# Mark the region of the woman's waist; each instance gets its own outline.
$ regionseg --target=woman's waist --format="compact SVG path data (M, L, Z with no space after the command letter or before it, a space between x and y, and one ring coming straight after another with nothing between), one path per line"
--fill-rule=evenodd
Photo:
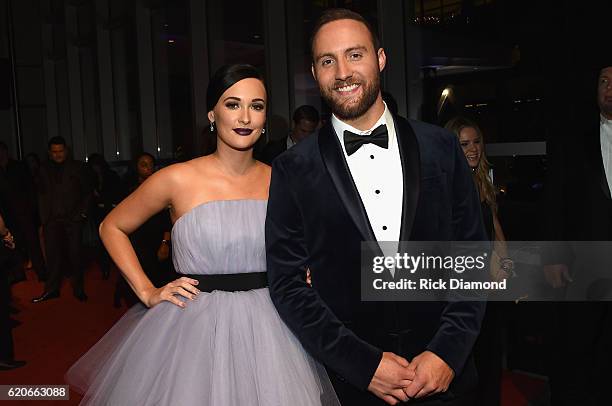
M177 278L186 277L197 280L199 282L197 286L200 291L207 292L211 292L216 290L232 292L241 291L245 291L264 288L268 287L267 273L263 270L258 272L217 273L195 274L191 274L177 273Z

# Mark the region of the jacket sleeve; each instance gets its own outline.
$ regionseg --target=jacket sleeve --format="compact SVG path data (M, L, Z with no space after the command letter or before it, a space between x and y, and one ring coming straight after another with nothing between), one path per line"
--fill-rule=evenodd
M306 270L309 260L309 253L305 241L303 221L299 204L291 188L290 176L283 164L284 158L274 160L273 166L266 223L266 241L269 288L272 299L281 317L311 355L333 370L348 382L361 389L366 390L382 358L382 351L360 339L337 318L320 297L315 289L310 288L305 281Z
M460 374L470 354L479 332L486 305L485 301L451 301L445 307L442 314L438 330L426 348L433 352L445 361L454 371L456 375ZM479 199L470 170L464 157L456 137L453 136L452 154L454 163L454 171L451 184L452 202L453 241L486 241L487 237L483 224Z

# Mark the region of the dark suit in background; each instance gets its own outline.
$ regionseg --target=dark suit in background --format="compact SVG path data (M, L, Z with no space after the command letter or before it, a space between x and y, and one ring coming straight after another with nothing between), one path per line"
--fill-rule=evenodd
M261 154L261 161L271 166L273 160L278 156L287 150L287 146L288 136L277 140L271 140L264 148Z
M62 276L62 258L65 251L68 255L74 294L83 293L83 272L81 255L82 247L82 230L92 195L92 185L82 163L69 159L60 164L50 161L43 165L40 172L39 197L39 207L40 217L43 228L48 269L48 276L45 288L45 292L58 292L61 286Z
M410 360L425 350L433 351L455 371L456 376L448 392L436 397L450 400L473 389L478 381L470 352L478 334L485 306L482 302L459 303L361 302L360 274L361 242L376 240L332 125L327 123L316 136L309 137L280 156L273 163L266 227L267 260L271 296L281 316L311 354L333 371L330 376L342 403L350 405L383 405L383 401L365 392L381 360L383 351L391 351ZM440 128L394 116L402 168L404 189L400 239L420 241L486 240L478 198L472 178L455 136ZM307 267L312 271L312 289L305 282L304 277Z
M585 132L575 131L552 147L550 152L551 160L548 184L548 223L547 228L550 241L612 241L612 201L602 159L599 127L594 125ZM552 348L550 380L553 405L601 405L610 403L608 387L612 372L612 302L571 302L554 304L554 325L550 340ZM567 264L571 273L576 271L572 268L575 258L570 245L564 248L545 253L544 264ZM593 121L597 122L596 115Z

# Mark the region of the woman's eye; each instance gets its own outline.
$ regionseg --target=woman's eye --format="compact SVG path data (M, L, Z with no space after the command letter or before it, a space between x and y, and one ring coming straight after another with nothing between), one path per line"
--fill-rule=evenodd
M260 104L254 104L252 107L253 109L257 111L261 111L265 109L264 105Z
M227 103L226 106L228 109L235 109L239 108L239 104L237 103Z
M468 143L466 142L462 142L459 144L463 147L467 147L468 145Z

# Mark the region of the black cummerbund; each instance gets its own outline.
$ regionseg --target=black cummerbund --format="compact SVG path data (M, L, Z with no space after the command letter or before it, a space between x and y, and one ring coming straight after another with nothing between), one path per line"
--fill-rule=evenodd
M232 292L239 291L246 291L256 289L264 288L268 286L267 276L267 272L254 272L250 273L226 274L176 274L180 277L188 277L199 281L197 288L203 292L211 292L216 290Z

